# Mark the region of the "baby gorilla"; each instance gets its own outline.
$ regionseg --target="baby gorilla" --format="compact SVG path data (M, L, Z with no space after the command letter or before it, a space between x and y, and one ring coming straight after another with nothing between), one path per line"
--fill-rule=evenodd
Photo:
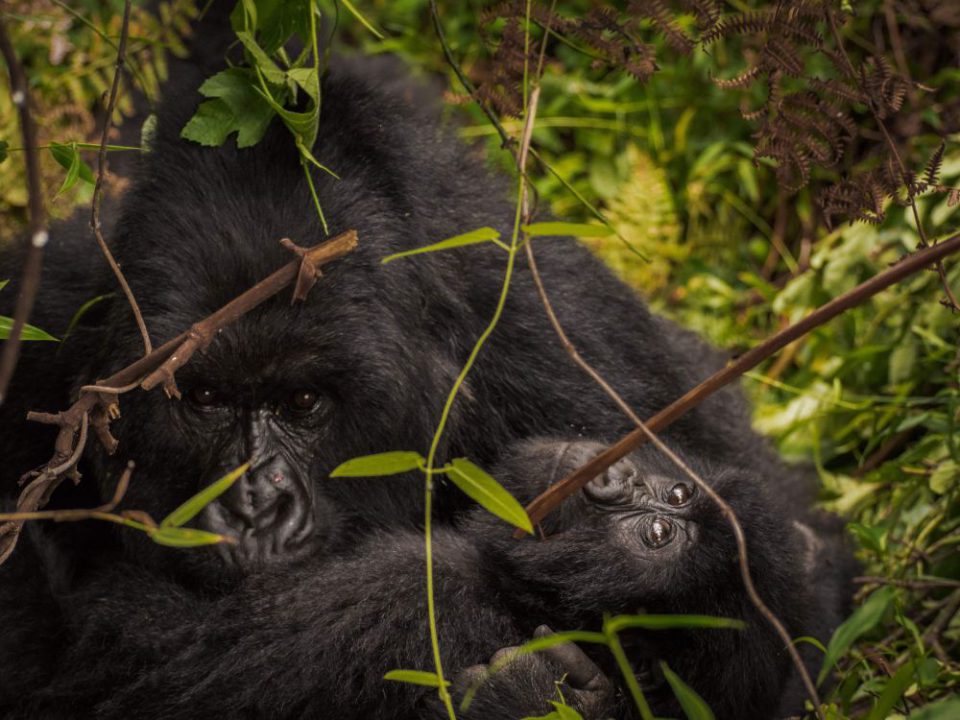
M247 576L233 593L205 598L193 595L135 565L114 564L64 604L82 609L83 635L66 649L59 674L11 717L67 717L63 711L101 718L246 717L408 720L446 717L432 689L382 680L390 669L432 669L424 581L424 543L419 530L393 530L372 535L346 558L318 559L291 582L289 569L277 568ZM471 511L459 528L445 527L434 532L434 558L438 629L443 660L456 699L483 674L476 664L547 630L599 629L605 613L703 614L744 620L745 629L627 631L619 636L656 716L683 714L659 670L663 660L710 704L718 718L760 720L801 710L803 697L782 642L750 603L742 586L733 534L713 502L661 455L648 448L629 456L596 479L548 520L545 539L514 540L511 528L479 508ZM766 482L734 468L705 467L685 458L735 510L746 531L752 575L759 594L795 637L808 634L825 641L842 615L850 567L838 530L815 517L804 518L766 491ZM560 680L564 698L588 720L632 717L630 698L618 690L620 674L604 647L566 647L517 660L485 681L462 719L511 720L548 711ZM522 502L584 461L599 449L595 443L533 440L516 444L496 475ZM814 533L801 523L819 522Z

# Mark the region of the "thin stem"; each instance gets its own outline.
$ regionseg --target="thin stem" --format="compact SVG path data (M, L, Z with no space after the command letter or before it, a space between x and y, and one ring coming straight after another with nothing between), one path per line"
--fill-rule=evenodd
M640 713L642 720L655 720L652 711L644 696L624 650L616 633L605 630L608 646L615 659L633 699Z

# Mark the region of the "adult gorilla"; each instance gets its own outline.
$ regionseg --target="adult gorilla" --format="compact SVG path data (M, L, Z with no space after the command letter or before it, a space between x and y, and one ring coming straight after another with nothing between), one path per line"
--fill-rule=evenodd
M59 491L53 506L83 507L110 496L127 458L139 465L124 505L161 517L225 471L252 457L253 470L202 516L201 526L239 536L239 545L179 552L157 547L141 534L95 524L34 525L0 575L0 706L8 715L186 717L198 706L207 714L293 716L322 708L340 718L418 716L422 692L383 688L381 668L356 663L364 649L316 624L312 618L352 617L348 610L369 592L386 592L390 563L339 560L377 531L377 547L393 558L406 548L422 513L422 477L330 481L327 474L342 461L368 453L428 447L444 397L496 304L504 267L504 255L485 245L380 265L381 258L488 224L508 233L514 213L502 180L492 177L432 120L420 94L398 79L387 62L338 62L323 82L323 110L314 155L342 177L314 176L333 233L356 228L361 247L327 268L305 303L291 307L287 296L274 299L228 328L176 375L184 400L171 402L160 391L123 396L123 417L112 426L121 448L113 458L92 442L80 466L85 482ZM200 96L178 89L160 109L157 135L122 202L110 238L156 345L176 335L290 259L278 238L312 246L323 238L292 140L277 121L257 147L209 149L178 139ZM440 457L465 457L492 469L527 437L610 441L631 429L618 410L568 359L547 323L527 268L520 264L503 317L454 408ZM641 302L574 241L555 238L537 246L541 273L573 343L644 417L702 379L712 352L675 326L651 316ZM18 476L48 459L53 431L24 422L25 411L65 408L78 388L125 366L143 351L128 307L117 297L97 304L60 345L27 346L10 397L0 410L3 486L12 496ZM726 391L687 415L666 436L673 447L717 465L748 467L748 476L781 483L780 492L799 495L786 471L749 427L744 403ZM79 220L54 229L34 323L60 334L82 302L115 289ZM493 629L466 616L444 640L452 671L485 661L492 649L516 640L506 616ZM420 582L407 579L391 599L407 625L382 627L376 640L402 660L423 657ZM439 484L436 515L452 534L450 562L474 562L456 530L469 506L457 489ZM330 701L311 661L319 650L328 686L364 688L367 706ZM772 551L780 567L804 575L800 553ZM523 676L510 687L522 706L537 703ZM180 682L148 682L175 657ZM283 647L241 643L249 638L296 637ZM539 489L553 471L545 466L539 477L522 478L521 488ZM761 519L790 534L791 521L777 512ZM619 581L619 569L599 566L603 588ZM779 657L771 695L781 691L786 671ZM187 706L174 702L185 677L191 679ZM152 691L123 695L143 679ZM14 275L17 259L6 258L2 275ZM527 707L503 708L504 717L520 716ZM514 628L548 619L523 616ZM795 594L798 613L807 600Z

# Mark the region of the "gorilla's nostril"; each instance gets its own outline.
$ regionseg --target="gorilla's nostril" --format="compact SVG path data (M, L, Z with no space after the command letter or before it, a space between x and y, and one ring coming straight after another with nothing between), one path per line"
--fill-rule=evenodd
M276 471L270 475L270 480L273 484L278 485L283 482L285 478L284 474L280 471Z

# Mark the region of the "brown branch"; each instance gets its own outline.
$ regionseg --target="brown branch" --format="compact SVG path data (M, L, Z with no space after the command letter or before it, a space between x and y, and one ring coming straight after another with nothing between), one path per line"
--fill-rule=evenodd
M917 251L886 270L822 306L800 321L788 327L747 352L644 422L651 431L660 432L701 402L792 342L847 310L861 304L877 293L951 254L960 250L960 235L955 235L947 240ZM629 434L566 478L554 484L526 507L532 523L539 523L563 501L613 464L646 442L644 432L638 429Z
M81 388L78 399L67 409L55 414L34 412L28 413L28 420L59 426L60 430L55 441L53 458L40 469L27 473L20 482L30 481L18 499L17 512L35 513L46 504L50 496L68 472L78 479L75 468L85 446L88 425L92 425L99 439L109 454L116 450L117 442L109 433L109 423L119 415L118 394L139 387L148 390L162 382L168 395L179 397L174 380L174 373L187 362L196 350L202 348L205 338L209 338L288 286L299 276L303 262L308 261L317 268L350 253L358 244L357 231L350 230L306 251L302 258L290 262L184 332L95 385ZM6 560L14 549L23 521L0 522L0 565Z
M4 22L0 18L0 52L8 68L12 100L18 111L23 142L28 191L29 241L16 303L11 331L0 355L0 405L3 402L18 361L22 339L22 332L31 314L39 287L44 251L49 238L41 184L35 125L30 110L30 98L27 78L15 52Z
M102 185L107 163L107 147L109 133L112 127L112 119L119 93L119 85L125 58L129 27L129 19L131 7L131 0L125 0L121 31L117 52L114 75L107 105L98 157L98 169L91 208L91 227L103 255L116 278L131 309L143 340L145 354L152 352L152 344L140 309L131 289L110 250L103 235L100 217L100 210L102 199Z

